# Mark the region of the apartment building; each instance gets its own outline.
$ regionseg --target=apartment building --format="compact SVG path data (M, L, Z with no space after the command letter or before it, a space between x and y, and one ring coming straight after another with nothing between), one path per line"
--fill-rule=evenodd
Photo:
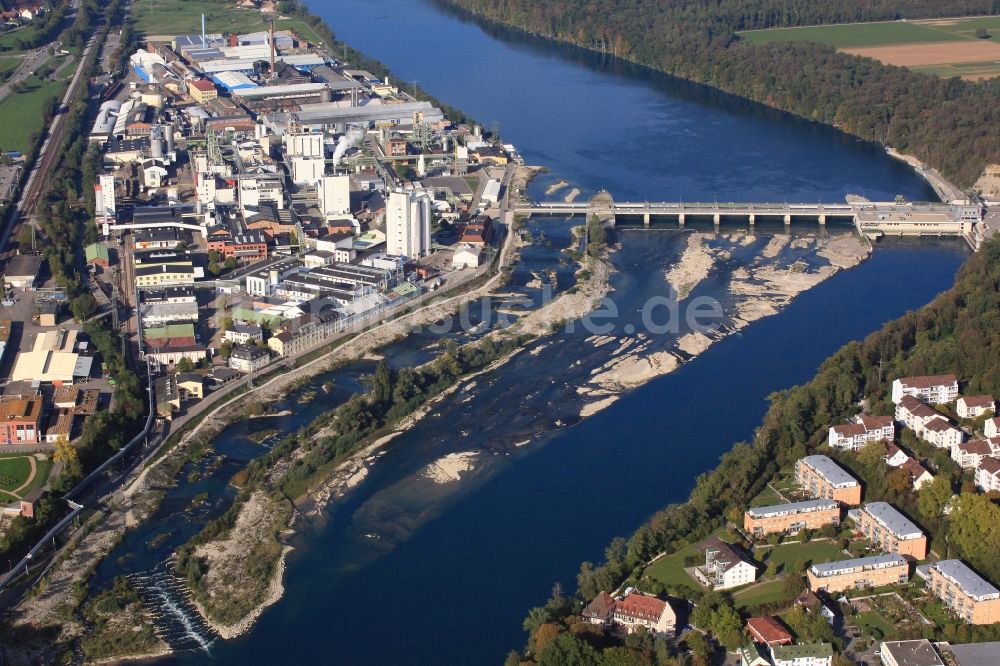
M989 456L982 459L975 471L974 477L977 488L984 492L989 492L993 491L1000 492L1000 457Z
M988 439L976 439L963 442L952 448L951 453L951 458L964 469L973 469L977 468L984 457L993 456L1000 456L1000 436Z
M753 582L756 578L757 569L754 565L747 561L732 545L722 541L715 536L703 542L701 546L705 554L705 564L695 568L695 577L704 585L712 589L720 590L729 589Z
M985 421L984 428L984 434L986 438L990 438L1000 436L1000 417L994 417Z
M828 437L828 444L833 448L844 450L860 450L866 443L874 441L892 441L895 436L895 426L893 416L879 416L859 415L853 422L830 427Z
M995 402L992 395L979 395L977 396L966 396L959 398L956 404L956 412L960 418L978 418L988 413L995 411Z
M964 441L965 435L962 431L953 426L948 420L943 417L937 417L924 424L922 428L917 430L917 435L937 448L951 449Z
M622 599L615 599L602 590L581 614L589 623L618 629L630 634L640 628L644 628L659 636L673 636L676 624L676 615L670 604L663 600L632 591Z
M952 374L897 378L892 385L892 399L894 403L898 404L903 396L909 395L931 404L943 404L955 400L958 396L958 384L956 376Z
M860 509L859 529L865 536L886 553L893 553L920 560L927 556L928 542L926 535L909 519L889 504L885 502L869 502Z
M917 640L887 641L881 643L880 658L883 666L946 666L944 662L930 641L926 639Z
M1000 590L976 573L960 560L953 559L940 561L920 568L920 572L926 580L928 589L962 620L972 624L991 624L1000 621Z
M814 591L823 590L832 593L857 588L874 587L906 583L909 578L909 562L898 554L883 554L874 556L817 564L808 568L807 575L810 589Z
M855 506L861 503L862 489L858 481L829 457L824 455L811 455L800 459L796 464L796 482L808 493L814 498L834 500L850 506Z
M790 645L777 645L771 647L771 660L774 666L831 666L833 657L833 646L828 643L803 643Z
M744 515L744 531L758 538L771 534L795 532L805 529L817 529L827 525L840 525L840 505L836 501L825 499L814 499L805 501L768 506L749 508Z
M924 424L936 418L941 417L941 414L925 403L910 395L905 395L896 403L895 414L896 421L913 430L918 431L923 428Z

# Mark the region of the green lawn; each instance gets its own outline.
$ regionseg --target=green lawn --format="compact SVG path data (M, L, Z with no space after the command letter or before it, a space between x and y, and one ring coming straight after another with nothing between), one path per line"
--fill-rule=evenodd
M780 579L767 582L748 588L737 591L732 595L737 608L745 608L789 600L789 597L785 589L785 580Z
M13 490L21 486L28 478L31 470L30 463L24 455L19 457L10 457L0 458L0 490L9 491Z
M779 572L789 572L796 562L800 561L805 562L807 567L812 564L832 561L849 558L831 541L811 541L806 543L783 544L764 549L758 549L754 554L766 565L774 562L779 568Z
M760 494L751 500L750 507L770 506L782 503L784 501L778 493L769 486L767 486Z
M10 94L0 102L0 118L11 119L18 119L18 122L0 123L0 149L7 151L15 150L27 153L31 147L29 139L32 134L39 132L43 129L42 107L46 99L53 96L61 99L67 83L64 79L44 82L35 77L30 77L25 82L25 87L22 92Z
M188 35L201 34L201 15L205 14L206 30L210 33L244 33L268 29L268 24L260 11L236 9L233 4L211 0L136 0L130 13L136 31L148 35ZM298 17L275 20L275 30L291 30L300 36L312 42L320 41L314 30Z
M0 503L9 503L19 499L9 492L21 487L28 478L30 471L30 463L27 458L30 454L13 454L0 456ZM21 490L19 495L23 496L33 489L46 485L53 464L51 459L41 460L36 459L36 474L29 485Z
M684 569L684 559L688 556L699 556L698 551L691 545L671 555L662 557L651 565L643 572L643 576L648 576L668 586L685 586L695 590L700 586L692 579Z
M4 57L0 56L0 79L6 79L7 75L15 71L21 64L21 59L16 57Z
M34 28L29 25L12 31L0 34L0 53L22 52L21 43L30 43L36 34Z
M863 633L870 636L870 628L877 627L882 634L882 638L889 639L895 638L896 634L895 628L879 614L873 611L866 611L852 618L852 622Z

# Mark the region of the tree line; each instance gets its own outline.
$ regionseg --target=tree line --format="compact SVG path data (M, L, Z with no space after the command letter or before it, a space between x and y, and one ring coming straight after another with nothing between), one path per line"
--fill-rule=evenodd
M826 23L1000 13L1000 3L995 0L959 0L945 4L931 0L833 0L826 2L767 0L498 0L440 0L481 17L532 33L629 60L687 80L700 83L821 123L832 125L863 139L890 145L902 152L914 155L963 187L971 186L987 164L1000 162L1000 79L977 82L941 78L845 54L825 45L801 42L752 45L739 39L735 31Z

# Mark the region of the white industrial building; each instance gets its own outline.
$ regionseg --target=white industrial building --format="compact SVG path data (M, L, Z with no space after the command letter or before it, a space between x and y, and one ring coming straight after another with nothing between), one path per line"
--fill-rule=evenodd
M431 199L425 190L411 190L409 191L397 191L390 193L386 210L386 238L388 254L405 256L413 258L425 256L430 251L431 241Z

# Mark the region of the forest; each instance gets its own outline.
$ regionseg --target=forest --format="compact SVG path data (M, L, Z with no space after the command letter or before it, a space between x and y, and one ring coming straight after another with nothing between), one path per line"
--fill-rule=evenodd
M803 42L757 45L742 42L735 33L741 30L846 22L1000 13L1000 0L961 0L945 3L928 0L834 0L822 3L794 0L440 0L448 4L508 26L617 57L773 107L807 119L837 127L857 137L888 145L930 164L962 188L972 186L986 165L1000 161L1000 79L977 82L940 78L838 52L828 46Z
M706 663L712 647L697 636L686 644L692 655L670 654L661 642L637 638L610 642L580 621L579 611L597 592L637 584L645 565L660 553L670 554L699 541L741 513L779 471L825 444L828 427L857 412L864 397L875 414L891 414L890 379L900 376L953 373L960 377L965 394L1000 394L1000 239L994 239L964 264L952 288L921 309L897 319L861 341L849 343L825 361L810 383L771 395L771 405L751 443L741 442L721 457L718 467L700 476L687 502L661 509L629 538L615 538L605 551L604 564L582 563L575 596L566 596L557 588L547 604L532 609L523 624L529 637L524 651L510 653L507 664L682 664L691 655L696 663ZM995 497L979 494L949 458L941 459L904 436L904 442L921 458L938 463L937 480L915 493L884 469L880 452L864 449L857 454L839 454L835 456L865 483L866 500L889 500L916 520L930 535L932 548L941 556L961 558L993 582L1000 581L1000 510ZM732 599L712 593L697 598L699 616L690 619L721 644L731 648L734 618ZM953 619L938 629L926 627L927 634L938 640L964 642L1000 639L999 625L972 626ZM804 625L802 634L809 638L817 628ZM944 516L946 503L952 511Z

